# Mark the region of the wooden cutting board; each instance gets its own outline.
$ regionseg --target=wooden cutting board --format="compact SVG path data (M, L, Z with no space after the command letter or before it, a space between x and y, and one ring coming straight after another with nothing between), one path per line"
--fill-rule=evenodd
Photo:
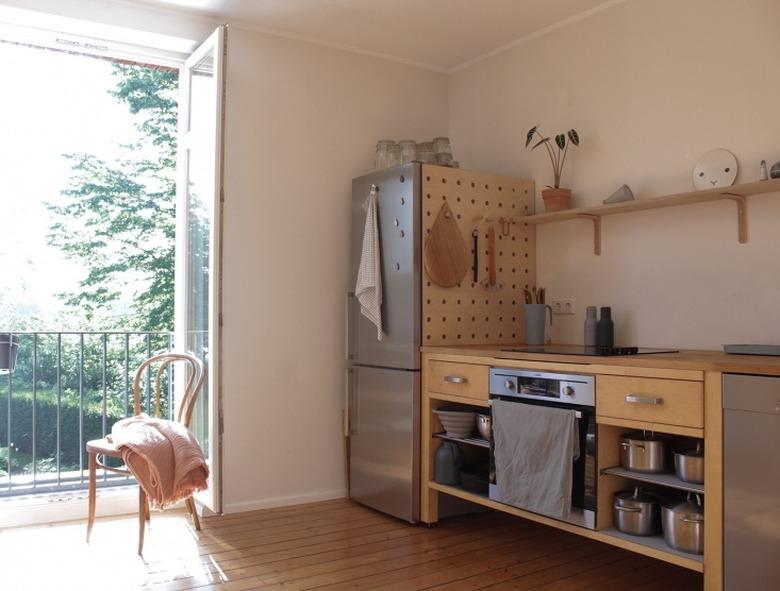
M463 279L469 269L469 253L456 219L446 201L439 211L427 239L424 250L424 263L426 271L432 281L437 285L443 287L454 287Z

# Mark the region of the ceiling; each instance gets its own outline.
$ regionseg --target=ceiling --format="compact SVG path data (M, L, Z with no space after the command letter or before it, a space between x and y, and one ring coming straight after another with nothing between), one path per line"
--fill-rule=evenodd
M624 0L469 0L140 0L145 3L210 15L238 25L246 25L280 34L394 59L443 71L450 71L559 25L584 17L591 13L616 4Z

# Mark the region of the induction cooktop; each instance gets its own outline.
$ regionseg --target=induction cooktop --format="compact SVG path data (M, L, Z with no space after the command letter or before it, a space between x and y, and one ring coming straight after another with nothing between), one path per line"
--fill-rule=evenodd
M505 352L524 353L551 354L568 355L601 356L605 357L616 356L673 353L679 352L677 350L669 349L644 348L638 347L602 347L567 345L540 345L536 346L525 346L501 349Z

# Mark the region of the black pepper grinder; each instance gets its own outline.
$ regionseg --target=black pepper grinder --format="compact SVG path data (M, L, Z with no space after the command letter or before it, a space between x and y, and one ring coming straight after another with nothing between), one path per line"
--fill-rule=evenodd
M611 307L601 307L600 318L597 327L597 346L601 348L610 348L614 347L614 325L611 316Z

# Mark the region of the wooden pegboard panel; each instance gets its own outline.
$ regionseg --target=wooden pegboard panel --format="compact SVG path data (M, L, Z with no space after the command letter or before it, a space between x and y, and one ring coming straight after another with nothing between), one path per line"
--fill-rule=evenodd
M474 344L505 344L522 342L524 330L522 306L522 289L535 283L535 227L520 223L508 224L509 235L503 235L500 219L514 219L534 212L534 184L532 180L431 165L422 165L422 208L424 241L428 235L441 205L446 201L453 212L472 257L472 230L479 229L479 281L474 284L471 269L457 287L445 288L434 285L424 270L422 340L424 345ZM481 284L488 276L487 233L491 224L496 229L495 247L498 288L487 288Z

